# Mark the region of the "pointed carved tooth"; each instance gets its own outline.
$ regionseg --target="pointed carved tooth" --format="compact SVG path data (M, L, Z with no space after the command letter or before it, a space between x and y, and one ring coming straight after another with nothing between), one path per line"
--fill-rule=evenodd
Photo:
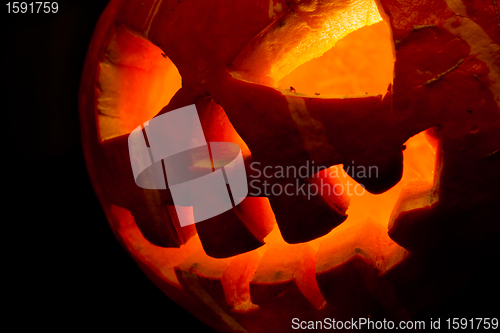
M391 113L392 96L389 92L386 96L347 97L343 98L310 98L305 101L311 117L322 124L325 129L330 143L340 157L336 164L344 163L344 168L348 165L368 171L364 173L350 173L354 179L363 185L369 192L378 194L384 192L394 186L402 178L403 158L401 147L408 137L416 133L413 126L401 126L405 116Z
M337 267L332 268L327 271L322 271L317 274L317 281L322 294L325 298L329 308L332 308L337 317L342 318L364 316L370 315L376 307L376 301L371 292L372 286L369 285L377 278L377 272L371 260L365 256L363 252L359 249L358 253L352 256Z
M324 300L319 291L314 276L315 252L308 244L284 245L271 244L262 258L250 284L250 291L252 302L259 305L262 308L268 308L277 309L286 307L290 304L295 304L297 313L302 310L306 312L322 308L324 304Z
M406 314L400 311L399 305L393 300L397 300L391 287L384 279L381 274L394 264L395 258L402 259L405 252L403 248L396 246L387 246L385 229L381 224L369 219L366 220L343 225L325 238L318 249L316 268L316 277L319 288L327 303L328 308L339 318L350 318L358 316L365 317L371 315L376 317L385 314L394 318L405 318ZM386 251L380 250L387 247Z
M306 242L325 235L344 221L347 217L346 212L348 204L348 199L347 195L334 195L336 179L325 178L316 178L311 181L301 183L296 180L289 183L279 184L282 189L286 189L290 185L293 190L292 195L283 194L269 197L269 201L274 212L283 239L290 244Z
M208 256L200 249L199 249L187 258L181 263L174 268L177 276L180 282L185 288L189 289L189 282L192 278L186 278L187 275L195 275L197 279L202 285L204 289L217 304L226 304L222 283L222 278L224 271L230 266L231 259L215 259Z
M168 209L167 205L172 203L169 191L165 190L153 190L143 189L136 185L129 160L130 160L128 148L128 134L117 137L106 140L102 143L103 157L104 161L100 176L102 180L101 185L110 203L126 208L131 212L138 226L145 237L154 245L166 247L178 247L183 244L196 233L194 226L181 227L174 215L173 219Z
M176 217L171 215L174 211L166 206L161 206L156 191L144 191L145 195L140 199L144 199L136 205L132 206L130 211L134 217L136 223L146 239L155 245L163 247L178 247L188 241L192 236L196 234L196 230L192 224L181 228L179 221Z
M256 198L246 197L240 204L225 212L212 218L196 223L196 228L204 249L207 254L215 258L226 258L253 250L263 245L265 236L274 228L275 222L274 215L268 200L265 198Z
M254 273L261 256L260 252L254 251L234 258L220 259L215 259L206 255L203 251L199 250L187 258L181 263L175 267L175 271L178 278L185 288L190 289L189 283L193 280L195 276L206 294L226 312L241 313L256 310L258 307L250 302L249 283Z
M204 317L205 322L215 324L217 329L223 331L248 332L238 322L234 317L227 313L220 305L225 303L223 289L221 281L223 272L230 264L230 259L214 259L206 256L201 250L192 255L179 265L175 267L175 272L178 279L184 288L201 301L198 305L198 314Z
M233 312L243 313L256 310L259 307L252 303L250 297L250 286L249 284L252 279L262 256L262 251L257 250L237 256L232 259L230 264L224 272L222 279L225 293L225 297L227 304Z
M389 236L399 244L409 250L414 251L419 249L420 247L429 245L429 237L430 227L436 220L432 216L434 211L432 206L439 201L438 191L431 182L415 181L403 188L399 198L393 210L389 225Z
M178 280L174 271L174 267L182 262L195 251L199 248L199 241L197 237L193 237L181 248L160 248L152 244L143 235L136 223L133 216L127 209L114 205L110 205L109 209L105 206L105 211L109 218L111 225L119 240L127 250L133 253L135 259L141 267L145 270L146 274L156 281L159 276L162 280L163 287L168 289L167 294L176 293L182 288Z
M259 197L248 197L231 209L210 219L196 223L196 228L203 246L207 254L216 258L230 257L256 249L264 244L264 237L274 228L275 222L274 215L267 199ZM221 106L217 105L210 97L204 97L197 101L196 105L205 136L208 142L231 142L238 145L244 157L248 157L250 153L246 145L233 127Z

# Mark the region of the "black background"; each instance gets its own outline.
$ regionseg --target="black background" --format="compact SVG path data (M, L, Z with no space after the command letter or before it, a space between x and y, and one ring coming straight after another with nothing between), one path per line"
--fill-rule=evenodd
M59 12L55 14L7 14L6 1L2 6L1 51L2 104L1 111L8 130L4 132L2 162L4 166L3 177L7 182L4 193L7 198L2 206L2 234L4 253L3 275L8 278L2 298L7 305L9 315L3 317L14 321L17 327L61 328L86 327L90 329L105 328L132 328L149 331L155 328L167 333L195 329L202 332L211 332L209 328L164 295L142 272L122 248L112 233L91 186L84 163L81 147L77 97L84 60L94 27L108 1L59 1Z

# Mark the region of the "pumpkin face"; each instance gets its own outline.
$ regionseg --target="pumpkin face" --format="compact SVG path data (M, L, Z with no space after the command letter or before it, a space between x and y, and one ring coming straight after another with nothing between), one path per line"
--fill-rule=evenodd
M473 256L477 255L476 245L487 243L499 236L500 167L500 40L493 2L380 0L350 1L133 1L111 1L96 27L83 72L80 99L83 144L90 177L110 224L118 239L159 289L218 331L290 331L293 318L304 320L371 318L406 320L448 303L471 278L448 257L455 254ZM169 190L144 190L135 184L130 164L127 140L129 132L153 117L195 103L207 141L237 143L243 152L249 182L254 181L248 197L232 210L205 221L181 228ZM305 175L282 175L279 170L297 170L314 165L329 169L313 169ZM307 188L291 195L265 190L293 188Z

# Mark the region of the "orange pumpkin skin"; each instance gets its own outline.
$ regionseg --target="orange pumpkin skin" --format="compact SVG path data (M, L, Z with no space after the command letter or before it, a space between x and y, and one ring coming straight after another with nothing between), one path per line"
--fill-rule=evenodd
M469 264L478 276L489 273L485 248L499 236L500 170L500 32L493 2L380 0L379 9L391 29L395 53L394 81L386 95L357 98L318 98L279 91L268 86L271 59L253 72L253 42L258 43L273 24L293 24L294 16L305 18L320 7L315 1L275 2L281 6L283 16L271 17L268 0L243 3L232 1L121 1L112 1L99 20L86 58L79 99L84 152L90 177L113 232L144 272L164 293L217 331L280 332L291 331L292 319L315 320L365 317L409 320L430 313L439 315L476 276L464 273L463 264L456 256L479 261ZM231 212L189 227L179 227L167 207L173 203L167 191L143 190L135 185L128 159L127 132L104 138L100 108L105 58L125 66L136 59L127 39L147 49L152 58L157 50L140 42L148 39L176 65L182 78L182 87L160 113L196 103L208 141L230 141L239 143L248 161L300 167L308 157L319 165L345 165L351 160L379 167L381 177L365 185L372 193L383 193L401 180L403 167L402 145L411 137L425 130L436 151L436 174L433 183L410 184L402 190L387 229L371 219L343 225L349 200L344 197L317 198L308 205L299 199L293 203L281 197L247 198L238 213ZM328 154L324 154L325 144L309 149L291 117L290 101L304 104L312 121L323 125L328 143ZM286 243L262 245L276 222ZM306 242L327 234L317 250ZM149 119L136 118L130 125L132 129ZM307 229L300 223L307 219Z

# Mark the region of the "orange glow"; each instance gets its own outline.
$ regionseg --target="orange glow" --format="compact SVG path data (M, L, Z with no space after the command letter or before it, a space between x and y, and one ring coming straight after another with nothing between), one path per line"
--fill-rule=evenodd
M99 66L99 78L97 92L98 126L101 140L107 139L129 133L135 128L156 115L170 100L175 93L181 86L181 77L176 68L169 59L162 56L162 51L156 46L123 26L119 26L112 35Z
M285 12L251 41L247 45L233 62L234 68L238 68L238 73L232 73L233 77L237 77L250 81L273 85L277 81L300 65L322 55L334 46L336 42L352 32L365 26L369 26L382 20L374 0L359 0L355 2L345 0L332 2L314 2L313 9L299 6L292 11Z
M389 26L384 22L380 22L370 26L364 27L351 33L336 43L334 48L329 50L321 56L303 64L277 82L279 89L288 89L292 87L299 93L313 96L317 93L323 95L353 95L374 94L385 94L389 85L392 81L393 75L393 53Z
M259 306L250 302L250 288L264 288L268 281L293 282L314 307L321 308L324 302L313 274L341 262L361 249L376 262L379 270L384 271L399 261L406 252L387 236L387 227L393 210L403 188L416 183L432 186L434 179L435 153L424 134L420 133L408 141L404 153L404 172L402 180L390 190L380 195L373 195L367 192L351 196L347 221L326 235L305 244L286 244L277 227L265 238L265 245L253 251L225 259L215 259L205 254L197 234L179 248L162 248L151 244L142 235L128 210L111 204L106 210L114 229L125 246L139 261L171 285L179 289L185 288L193 273L213 299L224 299L223 303L234 311L246 311ZM161 50L145 40L124 29L119 29L111 39L107 52L100 65L98 109L101 140L128 133L136 127L156 115L180 87L180 76L172 63L161 55ZM385 93L392 80L393 57L389 30L385 23L381 22L351 33L323 56L306 63L278 82L283 88L294 87L297 92L314 95L315 93L340 95ZM332 166L342 184L358 184L344 172L341 166ZM283 276L274 275L278 269Z
M320 272L344 261L354 252L362 250L377 263L380 272L387 270L399 261L404 255L405 251L387 236L387 227L391 213L403 187L410 186L416 181L432 186L435 158L433 150L422 133L408 140L405 152L405 168L403 179L392 189L381 195L364 194L360 196L351 196L351 204L348 210L349 219L326 235L305 244L287 244L282 238L277 227L265 238L266 244L253 251L225 259L212 258L205 254L198 236L194 236L184 245L179 248L164 248L153 245L144 238L136 225L130 212L123 208L115 206L110 207L111 220L126 248L142 262L171 285L183 288L175 272L177 267L185 272L194 272L202 279L222 281L221 292L229 307L238 312L250 310L258 306L250 301L249 284L260 286L269 279L276 279L275 271L281 270L280 281L293 281L309 301L317 308L321 308L324 302L314 277L314 271ZM343 182L354 181L347 175L339 178ZM304 269L296 271L299 266ZM260 265L265 262L270 262L265 265Z

